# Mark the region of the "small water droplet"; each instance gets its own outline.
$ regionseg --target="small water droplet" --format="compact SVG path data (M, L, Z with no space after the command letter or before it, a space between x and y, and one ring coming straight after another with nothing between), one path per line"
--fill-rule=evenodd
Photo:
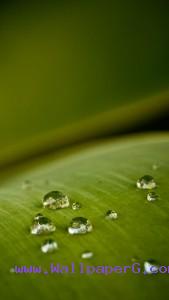
M58 249L58 245L56 241L52 239L47 239L49 240L45 240L42 245L41 247L41 251L44 253L51 253Z
M159 167L159 165L157 164L153 164L152 167L153 170L157 170Z
M156 182L155 182L153 177L149 175L146 175L142 177L139 179L138 179L136 184L139 189L152 189L156 187Z
M159 267L156 261L152 259L149 260L144 262L144 272L147 274L155 274L155 272L157 272L159 268Z
M36 215L31 226L30 233L31 231L31 234L35 235L39 235L48 234L54 232L56 229L55 225L53 224L51 220L46 217L42 216L41 216L37 218L37 215Z
M154 192L149 192L147 195L147 200L151 202L151 201L155 201L159 199L159 195Z
M81 256L82 259L89 259L93 257L93 252L89 251L86 251L82 253Z
M87 219L83 217L76 217L74 218L73 218L68 229L69 234L73 235L76 234L84 234L92 231L93 229L93 227L90 221Z
M10 268L9 272L10 270L10 273L15 273L15 268Z
M40 213L39 213L35 215L34 220L38 220L44 216Z
M46 194L43 199L43 205L45 208L54 209L52 210L59 209L69 207L70 203L68 196L62 193L62 192L57 191L53 191Z
M106 214L105 218L109 220L114 220L118 218L118 216L117 212L116 212L112 210L108 210L106 213Z
M75 210L79 210L81 208L81 204L78 202L73 202L72 205L72 209Z
M29 180L25 180L22 184L22 189L26 190L31 189L31 181Z

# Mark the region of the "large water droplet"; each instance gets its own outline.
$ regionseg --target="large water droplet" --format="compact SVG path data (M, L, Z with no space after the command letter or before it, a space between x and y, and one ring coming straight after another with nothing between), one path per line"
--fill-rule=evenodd
M62 193L62 192L57 191L53 191L46 194L43 199L43 205L45 208L54 209L52 210L59 209L69 207L70 203L68 196Z
M147 195L147 200L151 202L151 201L155 201L159 199L159 195L154 192L149 192Z
M44 253L51 253L55 251L56 249L57 251L58 246L57 242L52 239L47 239L49 240L45 240L42 245L41 247L41 251Z
M136 182L138 188L141 189L152 189L156 187L156 182L155 182L153 177L149 175L146 175L137 180L137 184Z
M81 204L78 202L73 202L72 204L72 208L73 210L77 210L81 208Z
M90 221L87 219L83 217L76 217L74 218L73 218L68 229L69 234L73 235L76 234L84 234L92 231L93 229L93 227Z
M31 234L35 235L39 235L48 234L54 232L56 229L55 225L53 224L51 220L46 217L42 216L38 216L37 218L37 215L36 215L31 226L30 233L31 231Z
M112 210L108 210L106 213L105 219L106 218L108 220L114 220L118 218L118 216L117 212L116 212Z
M152 259L149 260L144 262L144 270L145 274L154 274L158 271L159 267L156 261Z
M89 259L93 257L93 252L89 251L86 251L82 253L81 256L82 259Z

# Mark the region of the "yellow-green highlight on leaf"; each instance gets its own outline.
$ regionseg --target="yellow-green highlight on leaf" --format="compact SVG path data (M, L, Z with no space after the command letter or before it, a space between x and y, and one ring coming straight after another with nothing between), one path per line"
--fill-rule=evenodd
M0 166L4 168L11 165L34 157L38 157L47 153L53 152L69 146L71 146L77 143L84 142L91 140L97 137L102 137L109 132L112 134L121 132L121 130L135 128L139 124L156 117L161 113L164 113L168 109L169 103L168 101L169 97L169 91L167 91L158 95L143 99L136 102L126 104L118 108L111 109L110 111L103 112L85 120L75 122L71 125L64 126L60 128L41 133L40 135L24 139L16 144L9 145L6 150L0 149Z

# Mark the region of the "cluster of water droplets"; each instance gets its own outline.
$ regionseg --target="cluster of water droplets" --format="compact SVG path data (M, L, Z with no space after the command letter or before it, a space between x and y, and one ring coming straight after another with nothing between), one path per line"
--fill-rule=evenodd
M138 179L136 183L138 189L148 190L147 196L146 197L148 202L153 202L159 199L159 195L156 192L152 191L153 189L157 188L157 186L156 182L152 176L148 175L144 175L144 176ZM152 259L151 259L144 262L144 274L153 274L157 272L159 268L159 267L156 261ZM158 167L155 163L152 167L153 170L157 170Z
M70 198L65 194L59 191L51 191L44 195L42 202L43 208L51 210L55 210L69 208L73 210L80 210L82 206L79 202L74 202L71 204ZM30 228L30 233L33 235L47 235L51 234L56 231L56 227L54 223L47 217L40 213L37 213L33 219L32 224ZM93 226L90 220L84 217L79 216L73 218L70 223L67 229L70 235L79 235L89 233L93 231ZM138 179L136 183L137 188L144 190L148 190L147 196L147 200L150 202L159 199L159 196L152 190L156 188L157 185L153 177L149 175L145 175ZM55 240L50 238L45 240L44 241L41 246L41 251L44 253L52 253L58 249L58 244ZM151 274L152 266L158 270L158 266L154 260L144 261L144 272L147 274ZM114 210L109 209L105 214L105 220L114 220L118 219L118 213ZM81 255L81 259L90 259L94 255L92 251L84 251ZM30 182L26 180L23 184L24 189L30 188ZM152 168L155 169L155 167Z
M65 194L59 191L51 191L44 195L43 199L42 200L42 204L43 208L51 210L55 210L67 208L71 207L73 211L74 210L78 210L81 208L81 204L78 202L74 202L71 204L69 197ZM47 235L51 234L56 231L56 227L52 220L45 216L41 213L39 213L34 216L30 229L30 233L33 235ZM92 231L93 230L93 226L89 219L82 217L76 217L74 218L73 218L68 227L68 232L70 235L85 234ZM44 253L49 253L53 252L58 249L58 244L55 240L51 239L47 239L42 243L41 247L41 251ZM86 258L90 256L92 254L90 254L86 252ZM84 259L85 257L85 252L84 254Z

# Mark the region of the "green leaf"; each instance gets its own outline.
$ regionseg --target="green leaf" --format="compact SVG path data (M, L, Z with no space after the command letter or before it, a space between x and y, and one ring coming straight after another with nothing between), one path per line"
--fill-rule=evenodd
M11 170L1 176L0 201L0 266L1 272L0 289L2 299L67 299L141 299L155 299L164 298L168 291L168 274L146 275L129 272L121 274L113 273L107 276L103 274L97 274L87 275L78 273L78 266L81 261L81 253L86 250L91 250L94 254L93 258L84 262L85 265L98 266L129 266L133 264L133 258L136 258L143 268L143 262L151 258L156 260L161 265L169 266L168 247L168 238L169 234L168 223L169 204L168 200L169 150L169 135L148 136L137 137L115 141L110 141L80 148L54 156ZM51 236L58 242L59 248L55 253L47 255L41 253L40 247L44 237L31 235L29 230L33 217L40 212L52 219L56 226L56 232ZM71 201L79 201L83 205L80 210L74 211L70 208L53 211L42 208L42 199L44 194L53 190L59 190L70 196ZM75 263L77 274L19 274L10 273L10 269L14 266L29 265L42 266L44 270L49 270L51 263L71 266L71 262ZM67 232L67 226L74 216L82 216L90 219L94 227L93 232L79 236L70 236ZM156 191L161 198L154 202L147 202L146 197L146 191L138 190L136 186L137 179L146 174L152 175L157 183ZM110 209L117 211L119 219L112 221L105 219L105 212ZM30 181L30 186L23 188L23 183L26 179Z
M1 29L0 36L1 40L0 59L0 97L3 102L0 112L0 164L4 164L56 146L65 145L94 136L103 135L104 131L116 132L149 120L155 115L164 112L169 105L168 97L169 67L168 54L169 50L168 37L168 9L158 1L152 5L145 0L136 5L135 0L118 2L108 0L103 3L98 1L76 1L70 4L66 1L61 1L62 3L39 5L26 4L22 7L9 5L1 11Z

